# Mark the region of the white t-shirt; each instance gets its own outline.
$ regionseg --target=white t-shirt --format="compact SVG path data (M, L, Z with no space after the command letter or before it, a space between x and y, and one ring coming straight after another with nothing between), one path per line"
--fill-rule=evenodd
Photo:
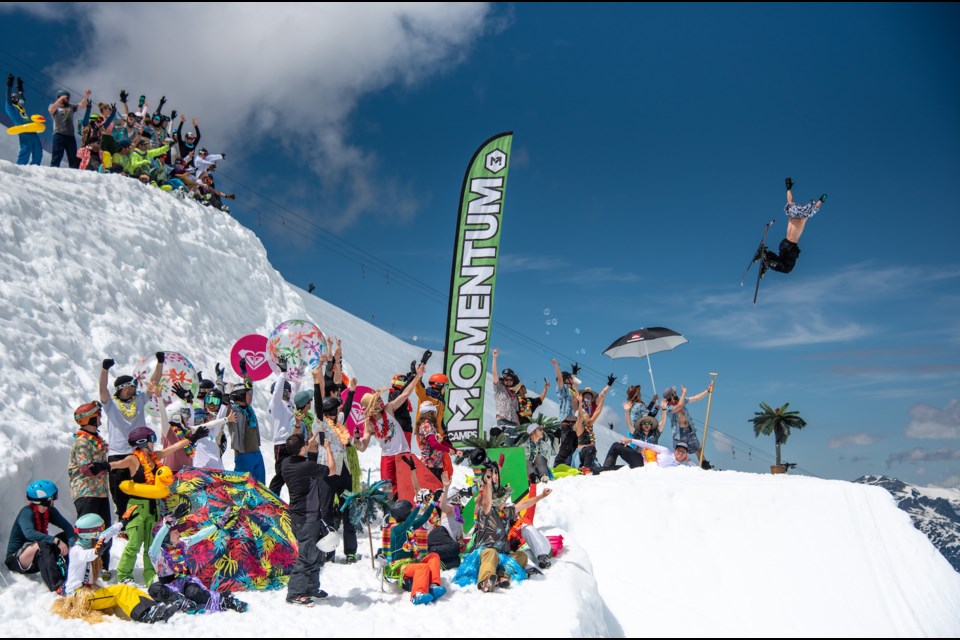
M148 401L148 394L140 392L135 395L132 401L135 407L135 412L131 418L127 418L122 412L115 397L111 396L107 403L103 404L103 411L107 418L107 440L109 444L109 455L130 455L134 449L128 444L128 438L133 429L140 427L146 427L145 408Z
M385 411L383 415L386 415L388 420L388 428L387 433L383 438L377 437L380 443L382 456L390 456L410 452L410 448L403 434L402 427L390 412ZM382 429L382 418L378 418L379 422Z

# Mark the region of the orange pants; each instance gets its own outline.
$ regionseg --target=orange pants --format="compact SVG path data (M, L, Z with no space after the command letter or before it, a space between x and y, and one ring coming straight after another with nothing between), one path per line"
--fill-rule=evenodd
M437 553L430 553L420 562L407 564L403 570L403 579L412 578L411 598L421 593L428 593L432 585L441 585L440 570L440 559Z

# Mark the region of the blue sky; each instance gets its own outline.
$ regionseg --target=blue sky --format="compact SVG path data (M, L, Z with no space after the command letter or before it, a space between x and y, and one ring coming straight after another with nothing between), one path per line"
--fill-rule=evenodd
M686 385L692 394L706 388L710 370L720 373L709 422L729 439L708 444L708 457L720 467L759 471L771 462L773 441L755 438L747 421L762 401L799 410L809 426L790 438L783 455L811 474L844 479L885 472L911 482L960 486L960 260L954 247L960 226L954 193L960 173L960 48L955 37L957 5L602 5L466 5L386 8L327 6L312 9L230 10L224 5L197 6L175 20L181 27L163 49L145 46L137 34L172 12L156 5L71 7L12 4L0 9L0 71L24 75L31 111L41 111L59 86L95 88L95 98L113 100L121 87L199 118L208 149L228 152L218 186L239 193L232 213L260 236L276 268L295 284L317 283L317 294L406 340L437 349L443 337L455 217L465 165L480 143L500 131L515 131L494 316L501 359L531 385L553 375L549 357L585 364L585 383L600 388L606 372L651 391L645 360L610 360L600 354L617 337L640 326L665 326L685 334L690 343L652 357L657 386ZM802 255L793 274L769 273L754 307L751 287L738 284L765 222L777 219L770 235L775 246L785 233L783 179L790 175L799 201L830 195L801 238ZM691 407L697 421L704 419L706 401ZM612 401L622 402L626 386L617 384ZM6 139L0 158L16 155Z

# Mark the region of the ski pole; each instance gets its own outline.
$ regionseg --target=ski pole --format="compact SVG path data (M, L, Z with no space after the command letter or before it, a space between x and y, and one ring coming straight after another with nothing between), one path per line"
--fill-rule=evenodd
M709 388L707 409L704 424L703 438L701 442L701 449L699 453L699 458L701 466L705 457L704 450L705 449L707 432L712 399L713 387L717 377L718 377L718 373L711 372L709 374L712 378Z

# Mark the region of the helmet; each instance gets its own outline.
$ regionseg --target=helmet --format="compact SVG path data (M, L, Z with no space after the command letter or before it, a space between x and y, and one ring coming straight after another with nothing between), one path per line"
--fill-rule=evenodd
M338 397L328 397L323 399L322 408L322 415L334 415L343 402Z
M95 540L104 529L105 523L101 516L95 513L87 513L76 520L75 527L75 531L82 540Z
M214 406L218 406L222 403L223 393L218 389L214 388L209 390L204 397L204 404L213 404Z
M407 382L407 378L405 374L396 374L392 379L391 384L394 388L398 389L402 389L406 386Z
M304 390L297 393L294 399L294 404L298 409L302 409L308 405L314 398L314 393L308 390Z
M433 491L427 488L420 488L416 494L415 499L418 504L425 504L432 501L433 495Z
M666 400L677 398L676 387L674 386L670 386L662 391L661 396Z
M410 515L413 509L413 504L407 500L398 500L390 507L390 516L399 523L404 522Z
M205 154L210 153L204 148L200 148L198 151L198 153L202 153Z
M94 418L99 418L102 408L100 402L94 401L82 405L75 410L74 414L74 418L78 425L82 427L91 424Z
M133 429L128 436L128 444L133 447L144 446L149 442L155 443L157 439L156 433L150 428L145 426Z
M201 391L205 390L209 391L215 388L215 385L213 381L209 379L204 379L199 383L199 388Z
M291 393L292 389L291 385L288 381L284 380L283 382L284 386L284 393L287 394ZM276 381L271 384L270 393L273 394L276 388ZM233 393L231 391L231 396Z
M69 98L71 94L70 91L66 90L67 89L62 89L57 92L56 97L57 98L59 98L65 96Z
M326 534L316 542L317 548L324 553L332 553L339 547L341 540L341 536L338 530L334 529L328 529Z
M32 482L28 486L26 492L27 500L36 504L43 504L56 499L58 495L58 488L52 481L43 479Z
M243 382L234 384L230 393L230 397L235 400L246 400L247 396L247 392L250 391Z
M449 383L449 379L445 374L441 373L437 373L430 376L429 381L430 385L445 385Z
M507 368L502 371L500 375L501 378L505 378L507 377L512 378L516 382L520 381L518 377L512 369Z

